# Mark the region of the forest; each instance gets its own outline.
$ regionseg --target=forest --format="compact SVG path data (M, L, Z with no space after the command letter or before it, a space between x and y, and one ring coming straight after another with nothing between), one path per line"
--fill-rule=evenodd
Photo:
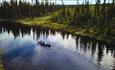
M62 4L60 5L50 2L48 1L50 0L44 0L41 2L38 0L32 0L32 3L30 3L25 0L18 0L20 1L14 0L9 1L11 2L3 1L0 5L0 18L3 19L13 19L26 18L30 18L34 20L36 18L42 17L43 16L47 16L51 15L52 16L49 20L58 24L68 25L69 27L73 27L72 30L74 27L76 31L76 27L79 31L81 28L82 32L82 33L94 36L98 36L100 39L100 37L104 39L105 39L110 42L112 39L112 41L115 40L115 23L114 25L115 19L115 0L112 0L112 3L106 3L107 0L104 0L103 4L102 2L101 4L100 0L96 0L95 4L89 4L89 0L84 0L83 4L79 4L79 0L76 0L77 5L65 5L63 0L61 0L62 2ZM52 13L56 13L55 15Z
M65 3L67 1L74 1L72 0L60 0L61 5L56 3L58 0L52 0L55 1L49 0L0 0L0 70L77 70L115 70L115 0L94 0L95 2L94 3L90 3L92 0L74 0L76 3L70 5ZM82 2L79 1L84 1Z

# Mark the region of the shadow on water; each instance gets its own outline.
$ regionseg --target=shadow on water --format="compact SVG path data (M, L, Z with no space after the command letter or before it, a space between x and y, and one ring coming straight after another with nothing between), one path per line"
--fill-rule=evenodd
M57 37L55 39L59 39L57 38L58 36L60 40L56 40L56 42L58 45L59 43L62 47L67 49L71 51L77 52L81 54L87 58L88 59L95 63L99 66L101 66L106 69L108 69L115 70L115 59L114 61L115 55L115 50L114 46L110 46L106 44L99 42L92 38L86 37L82 37L74 36L68 33L60 31L47 29L46 28L42 28L36 27L37 28L33 27L35 26L31 27L24 25L22 25L18 23L12 22L0 22L0 32L1 34L5 33L5 32L9 34L12 33L15 39L19 38L17 37L22 37L22 39L25 35L29 34L27 35L32 35L33 38L32 38L35 42L39 40L49 41L53 38L55 37L53 36ZM22 57L26 57L26 59L29 59L32 55L33 53L34 55L32 48L33 50L35 46L33 44L27 45L28 44L24 44L25 47L15 48L12 50L10 50L10 53L7 53L3 56L5 57L4 59L4 63L6 70L11 69L13 70L11 66L10 68L11 65L8 65L11 64L9 61L11 61L11 59L16 57L21 56L22 59ZM63 47L64 45L67 46L69 45L63 44L63 41L68 40L72 40L70 39L75 40L75 45L71 45L68 47ZM60 39L59 35L61 35L61 39ZM15 43L17 42L12 41ZM23 52L23 54L20 54L21 53ZM51 41L55 41L55 40L53 40ZM30 46L34 46L34 47L32 47ZM24 55L25 52L26 55ZM28 55L26 54L27 52L28 54ZM8 62L9 62L9 64L7 64ZM61 41L61 44L60 43ZM29 46L31 47L28 47ZM73 47L70 47L71 46ZM73 49L75 50L72 50Z

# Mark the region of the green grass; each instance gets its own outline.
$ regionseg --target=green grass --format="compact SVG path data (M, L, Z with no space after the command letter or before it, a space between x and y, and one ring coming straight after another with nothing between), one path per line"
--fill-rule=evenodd
M34 25L47 28L56 29L65 31L69 32L73 34L80 35L84 36L89 34L90 33L85 33L85 29L80 27L72 26L71 26L67 24L61 24L54 22L50 20L53 16L45 16L43 17L42 17L31 19L30 18L22 19L17 20L17 21L22 23L23 24L30 25L28 26Z
M60 24L59 24L55 22L52 22L50 19L54 16L44 16L46 17L42 17L31 19L32 18L20 19L16 21L23 23L24 24L30 25L34 25L44 27L56 29L61 29L66 27L68 25Z

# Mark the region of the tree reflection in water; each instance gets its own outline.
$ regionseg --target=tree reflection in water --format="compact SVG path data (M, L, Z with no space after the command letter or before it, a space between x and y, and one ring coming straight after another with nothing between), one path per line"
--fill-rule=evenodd
M83 37L75 36L63 31L56 30L52 30L45 28L36 27L36 28L32 26L30 27L31 26L22 25L18 23L12 22L1 22L0 25L0 33L5 33L3 32L12 33L16 39L18 37L21 37L19 36L24 37L25 33L26 34L32 35L33 33L33 40L36 41L42 36L42 39L43 37L45 41L48 37L49 36L54 36L58 34L58 33L61 34L63 40L64 39L69 39L70 36L71 38L75 39L76 47L75 47L77 52L78 52L83 55L86 56L87 59L91 59L92 57L92 61L96 63L97 63L98 66L102 65L103 67L107 68L109 67L104 64L106 61L107 63L106 59L107 59L109 54L111 54L110 58L113 60L108 60L112 63L110 64L106 64L112 66L109 68L112 68L112 70L115 70L115 50L114 46L111 46L106 44L106 45L100 42L99 42L92 38L87 37Z

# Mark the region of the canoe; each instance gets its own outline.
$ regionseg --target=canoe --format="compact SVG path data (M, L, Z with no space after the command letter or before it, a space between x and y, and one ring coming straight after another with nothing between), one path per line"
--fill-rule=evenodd
M49 44L41 41L38 42L41 46L48 47L50 48L52 46Z

